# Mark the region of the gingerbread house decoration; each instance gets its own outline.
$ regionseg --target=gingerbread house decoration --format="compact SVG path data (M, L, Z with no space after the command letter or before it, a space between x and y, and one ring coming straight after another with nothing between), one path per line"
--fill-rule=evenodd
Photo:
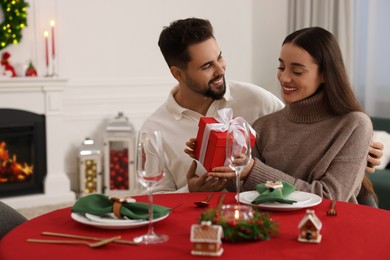
M320 233L320 231L322 227L322 223L316 215L314 211L315 210L308 210L307 209L306 214L299 224L298 227L300 231L298 239L298 241L303 242L316 243L320 243L322 236Z
M212 256L219 256L223 253L222 242L221 240L223 236L223 228L219 225L211 225L211 221L202 221L201 224L196 224L192 225L191 230L191 235L190 239L193 244L193 248L192 249L191 254L195 255Z

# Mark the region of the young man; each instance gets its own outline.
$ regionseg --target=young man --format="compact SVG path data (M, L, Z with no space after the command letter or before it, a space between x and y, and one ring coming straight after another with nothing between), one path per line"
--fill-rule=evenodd
M226 185L226 179L212 178L206 180L206 175L200 179L194 175L195 168L190 157L184 151L186 141L196 136L200 116L216 117L218 109L227 108L232 108L234 117L240 116L244 118L251 124L258 118L281 109L284 105L276 96L260 87L246 83L225 80L225 74L226 64L221 51L214 37L212 26L208 20L193 18L174 21L161 32L158 44L172 75L179 82L171 91L166 102L159 107L144 123L142 128L158 129L162 131L166 161L166 170L164 178L156 185L154 192L188 192L187 181L187 171L191 181L191 191L215 191L222 190ZM203 171L203 167L198 167L198 171Z

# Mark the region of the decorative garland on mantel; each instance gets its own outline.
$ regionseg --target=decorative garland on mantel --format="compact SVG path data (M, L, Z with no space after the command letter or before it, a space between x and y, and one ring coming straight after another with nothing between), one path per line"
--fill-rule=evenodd
M29 5L23 0L0 0L0 8L4 15L4 19L0 26L0 50L5 48L10 44L18 44L22 37L22 29L27 26L27 15L26 10Z

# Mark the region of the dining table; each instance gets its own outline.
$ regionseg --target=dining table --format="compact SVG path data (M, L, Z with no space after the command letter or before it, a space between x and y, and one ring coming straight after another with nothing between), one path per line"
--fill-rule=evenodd
M73 260L80 259L107 260L132 259L214 259L219 257L223 259L390 259L390 211L345 202L337 201L335 209L338 214L332 215L327 214L332 201L325 198L316 206L287 210L258 209L268 214L272 220L278 225L276 234L272 234L269 240L261 240L238 242L234 243L222 240L223 252L221 256L200 256L191 254L193 245L190 239L192 225L199 224L201 215L207 208L197 207L193 202L203 200L207 195L212 194L209 207L216 207L221 195L226 194L224 204L236 204L235 193L227 192L206 193L202 192L192 193L165 193L153 195L153 203L173 209L167 217L154 223L154 231L158 234L163 234L169 237L168 241L158 244L126 245L128 244L110 243L102 247L94 248L82 245L28 243L27 239L65 239L56 237L44 236L41 232L53 232L105 238L119 236L123 239L130 240L135 237L147 233L148 225L118 229L88 225L80 222L71 217L72 208L68 207L56 210L34 218L18 226L12 230L0 240L0 260L37 259ZM322 238L319 243L307 243L298 241L300 221L305 217L307 209L313 210L322 224L321 232ZM144 195L132 196L139 202L148 202L148 196Z

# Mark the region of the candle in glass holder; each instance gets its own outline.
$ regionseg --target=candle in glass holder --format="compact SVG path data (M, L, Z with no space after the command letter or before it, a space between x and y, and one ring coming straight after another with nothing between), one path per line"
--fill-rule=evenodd
M253 211L252 207L244 205L240 205L232 204L230 205L224 205L221 210L220 216L224 218L227 222L237 223L238 222L248 222L252 220L253 218Z

